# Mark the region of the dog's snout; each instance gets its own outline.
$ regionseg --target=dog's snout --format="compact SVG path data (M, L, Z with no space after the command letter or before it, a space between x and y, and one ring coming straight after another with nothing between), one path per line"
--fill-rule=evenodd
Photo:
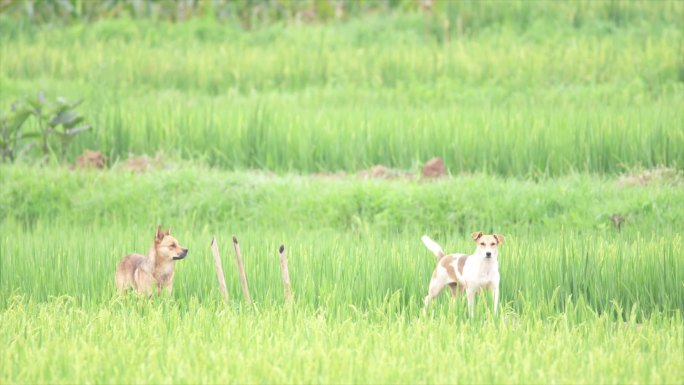
M489 257L487 258L491 257L492 253L490 252L486 252L486 257Z
M172 258L175 260L180 260L186 257L188 250L187 248L184 248L178 256Z

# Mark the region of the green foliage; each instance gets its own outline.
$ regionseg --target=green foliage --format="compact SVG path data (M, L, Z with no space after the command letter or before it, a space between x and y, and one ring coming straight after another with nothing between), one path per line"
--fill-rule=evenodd
M5 181L0 199L3 233L2 298L16 288L38 300L61 294L84 295L90 303L111 295L109 276L118 259L127 252L147 250L157 223L172 225L180 240L198 254L182 266L176 298L184 302L195 296L211 298L214 292L213 266L207 253L211 234L216 232L224 248L224 257L229 251L229 234L237 234L248 259L250 286L256 301L270 305L279 288L276 247L284 242L290 252L294 285L302 305L341 311L351 304L361 310L380 306L385 296L398 291L402 305L411 310L418 306L435 263L419 241L420 234L429 233L449 250L466 252L473 247L467 234L479 230L504 233L507 239L501 260L505 278L503 287L508 305L517 312L524 312L526 301L546 304L545 316L563 310L568 298L583 299L595 312L612 314L615 301L627 314L636 306L644 313L684 308L684 292L675 288L682 284L683 262L675 256L682 243L679 218L684 217L684 189L665 180L642 186L621 187L613 180L584 177L571 177L538 183L477 175L436 182L358 180L352 177L337 179L228 173L191 166L141 174L120 170L101 172L74 172L61 169L16 166L0 168L0 178ZM32 276L31 270L42 265L47 275L49 263L65 264L67 276ZM609 219L615 213L629 218L620 232ZM23 245L37 246L36 252L27 252ZM235 279L231 286L232 293L240 290Z
M2 162L8 161L13 162L17 155L18 147L22 139L29 138L33 135L30 133L24 133L21 129L26 120L31 116L32 112L30 109L18 107L13 104L9 114L0 114L0 132L1 136L0 141L0 150L2 153Z
M543 320L534 315L467 322L452 311L433 317L393 316L392 297L387 297L387 305L372 312L356 312L350 307L345 316L336 316L324 311L293 309L266 310L225 308L218 303L197 300L181 305L173 301L144 301L109 299L96 308L79 305L73 298L61 296L42 303L20 296L12 298L6 311L0 312L0 342L4 347L0 352L0 380L4 383L398 383L482 383L515 384L534 382L553 383L677 383L681 379L684 331L681 315L672 317L659 315L641 323L631 320L617 323L606 316L595 316L581 302L568 307L568 312Z
M252 29L279 23L293 24L326 22L353 19L372 14L379 14L385 17L400 12L426 15L426 24L448 22L452 25L461 25L460 33L477 33L494 25L506 25L523 31L531 27L539 18L551 18L558 22L568 22L576 27L595 22L603 23L609 28L623 26L630 23L664 21L681 23L684 7L678 0L663 0L656 3L644 0L632 1L617 0L605 1L573 1L534 3L524 0L464 1L438 0L213 0L209 1L187 0L113 0L97 1L75 0L7 0L0 3L0 12L35 23L66 23L116 18L152 19L181 23L195 18L214 19L224 23L236 24L246 29Z
M279 171L309 172L364 169L377 164L410 170L435 155L443 158L452 174L484 171L494 174L517 176L562 175L574 172L613 174L639 166L650 168L662 165L681 169L684 164L684 109L684 86L680 79L682 28L674 22L647 20L609 29L596 18L586 20L580 28L548 17L535 18L524 32L505 25L509 15L476 34L467 34L445 46L424 33L422 16L402 13L387 17L370 17L346 23L297 27L270 26L248 33L206 19L179 24L117 20L50 30L4 20L0 43L2 93L0 103L9 103L18 96L43 87L50 93L88 97L88 104L81 107L93 125L104 128L74 141L66 156L73 158L86 149L97 149L115 159L131 152L153 154L160 150L230 169L262 168Z
M577 175L537 182L478 175L433 182L339 179L226 172L182 163L164 170L135 175L126 170L84 171L16 165L0 167L0 251L0 344L0 381L10 383L37 382L324 382L449 382L456 377L465 382L527 383L532 382L676 382L683 369L684 262L681 257L684 192L676 180L659 180L643 186L622 186L613 179ZM451 301L444 292L425 317L421 315L421 304L435 261L418 239L424 232L432 235L447 251L468 252L474 247L466 234L477 229L506 234L499 258L502 275L502 310L498 318L491 314L489 296L478 297L475 320L467 320L464 298ZM157 223L173 226L173 233L191 253L177 265L173 298L151 300L116 296L112 277L122 255L148 250ZM238 235L254 306L244 307L229 235ZM222 305L208 243L214 234L218 239L229 291L229 304ZM284 306L277 247L286 244L295 303ZM609 220L614 212L630 218L619 232Z
M185 226L230 223L240 226L284 230L293 228L310 229L326 228L337 231L370 230L385 232L405 231L439 231L442 235L469 234L476 228L506 231L527 231L529 226L558 231L563 228L582 228L594 231L612 230L611 215L616 214L631 218L624 228L652 232L670 228L684 215L684 192L681 180L674 173L665 179L655 180L645 186L624 185L613 180L583 175L572 175L551 180L529 181L482 175L463 176L436 181L404 180L362 180L352 175L344 177L268 176L257 173L232 173L184 164L174 166L167 160L167 170L158 170L151 174L133 174L120 164L105 173L74 173L67 169L46 168L38 169L18 165L0 168L0 176L6 183L0 194L0 218L13 218L21 222L62 218L71 223L114 222L125 224L167 222L180 218L193 218ZM164 204L151 204L163 196Z
M37 150L72 158L85 149L101 150L113 160L110 170L72 170L54 165L0 164L0 383L678 383L684 376L684 262L681 257L684 204L681 169L684 164L683 1L596 1L566 2L476 1L149 1L0 1L0 105L43 88L50 94L87 97L89 104L31 99L0 117L3 160L19 158L28 143L37 143ZM463 297L450 302L445 292L423 317L420 308L435 262L418 238L428 233L448 251L469 252L474 247L466 234L476 230L506 234L499 259L502 276L501 313L494 317L487 294L477 299L476 319L467 319ZM113 277L117 262L127 253L147 251L157 224L167 225L190 252L177 266L173 297L148 299L115 295ZM229 235L238 235L254 305L243 306ZM378 163L407 170L412 179L360 180L354 172ZM221 303L209 243L217 235L229 290L229 303ZM444 157L452 177L435 181L418 180L420 164L432 156ZM295 302L285 306L276 248L286 244ZM137 174L123 158L130 153L157 154L155 169ZM101 130L79 136L83 122L76 108ZM345 170L342 174L306 175L321 170Z
M6 117L0 117L0 129L2 133L2 139L0 143L0 151L2 151L2 160L13 162L19 155L27 153L31 148L39 146L45 158L54 153L55 142L59 144L61 158L65 157L68 147L76 135L91 130L91 125L83 124L84 118L74 109L81 104L83 100L68 101L60 96L53 102L46 100L43 94L39 92L37 96L15 102L11 108L11 113ZM24 125L30 117L34 117L37 128L35 131L29 131ZM24 146L18 155L17 151L20 145Z

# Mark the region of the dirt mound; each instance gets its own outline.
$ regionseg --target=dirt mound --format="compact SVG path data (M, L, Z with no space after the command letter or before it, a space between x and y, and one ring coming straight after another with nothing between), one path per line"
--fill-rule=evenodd
M446 177L447 173L446 168L442 159L437 157L435 157L426 162L422 169L422 176L425 178L439 178Z
M621 176L617 179L617 184L622 187L629 186L645 186L654 183L668 183L674 185L681 184L684 180L684 176L681 171L673 168L664 167L660 166L653 169L634 171L629 174Z
M78 169L104 169L106 164L106 157L99 151L86 150L77 158L73 168Z

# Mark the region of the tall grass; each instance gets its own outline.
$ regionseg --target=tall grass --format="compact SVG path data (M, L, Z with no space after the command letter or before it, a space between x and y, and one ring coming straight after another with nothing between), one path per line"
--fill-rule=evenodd
M274 0L235 1L229 0L189 1L124 0L113 2L88 2L80 0L31 0L26 2L11 0L0 5L0 12L29 23L59 24L73 22L88 22L111 18L125 18L163 20L181 23L194 18L213 19L246 29L260 28L273 23L293 25L347 20L370 14L388 16L398 12L421 13L431 22L432 29L442 29L445 21L457 25L441 33L450 34L476 33L493 25L502 25L524 31L540 19L551 19L560 24L568 24L578 27L590 22L599 22L608 26L621 26L627 23L662 21L682 21L676 17L683 11L682 4L675 0L663 0L657 3L642 0L634 1L615 0L611 1L574 1L539 3L532 3L522 0L497 0L484 2L439 0L431 2L412 0L375 0L353 1L321 0L294 0L290 1Z
M77 12L62 21L87 20L59 25L59 15L34 15L35 25L13 13L0 15L0 105L7 108L14 99L44 89L48 94L87 98L82 110L97 129L71 146L69 160L88 147L106 153L111 169L80 171L47 162L22 161L0 167L0 377L2 383L678 383L684 376L684 262L681 257L684 202L681 170L684 165L684 63L681 56L684 14L681 2L439 2L433 13L394 12L408 2L363 2L380 13L328 24L295 25L266 18L240 25L233 15L176 23L122 18L90 23L90 5L74 0ZM435 261L418 239L428 233L448 251L469 252L474 246L466 234L478 230L506 234L500 253L501 311L495 317L487 294L478 297L475 319L468 319L463 298L450 300L445 292L423 317L421 306ZM148 250L156 224L168 225L190 254L178 263L173 296L149 299L115 294L112 273L124 254ZM233 233L239 238L254 305L243 306L229 240ZM209 241L214 233L219 237L230 300L224 305L218 292ZM360 180L352 172L379 163L407 170L409 175L393 180ZM453 177L434 181L418 180L420 164L432 156L443 156ZM283 242L287 247L295 301L285 306L276 248ZM137 175L124 168L128 153L157 154L160 167ZM671 168L618 180L614 173L661 165ZM277 2L226 3L214 1L211 6L262 7L270 13ZM328 170L345 170L339 174L303 175Z
M15 166L1 168L0 279L0 363L0 381L9 383L294 382L450 382L455 378L465 382L526 383L531 381L676 383L684 372L682 319L684 272L681 229L682 189L666 181L645 186L619 187L613 179L583 176L533 182L479 175L432 183L314 178L225 172L187 165L183 168L136 175L121 171L79 173L62 169ZM434 258L421 244L418 236L427 231L449 251L470 251L474 247L464 231L494 229L507 235L499 257L502 280L501 312L495 318L488 295L478 297L475 320L468 320L463 297L451 302L445 292L423 317L420 308L434 264ZM121 256L131 252L144 252L151 243L155 223L174 226L173 234L191 251L187 259L178 262L173 297L149 300L116 296L112 275ZM243 306L229 235L239 236L254 306ZM229 304L222 304L208 243L212 234L218 235L228 284ZM280 243L287 245L295 303L284 305L277 250ZM618 211L630 219L619 232L609 224L609 213Z
M325 229L362 232L433 231L445 236L465 236L478 228L487 230L535 232L539 227L554 231L564 228L614 232L611 216L618 214L627 218L622 230L652 233L679 229L679 220L684 214L684 203L681 178L673 174L671 179L655 180L647 186L631 186L610 178L580 175L534 182L479 174L435 181L407 180L363 180L354 176L338 177L305 177L293 175L275 176L262 173L226 172L197 165L168 163L166 170L135 174L119 167L109 171L79 172L57 167L3 166L0 171L3 187L0 191L0 217L30 226L34 223L59 221L76 224L105 224L115 222L123 225L181 221L184 227L233 224L242 228L303 229Z
M383 235L344 233L316 230L302 231L242 230L234 226L195 228L174 223L177 238L192 251L188 260L178 264L174 298L180 303L217 301L219 297L213 264L208 244L213 232L219 236L233 305L240 304L241 296L230 241L231 232L239 235L252 297L260 309L278 308L283 299L277 250L282 241L288 246L293 288L299 306L313 310L320 309L334 316L347 317L355 311L373 312L390 304L394 313L417 317L435 262L419 241L420 232L402 232ZM535 316L544 318L560 313L578 301L598 313L622 320L634 311L639 320L654 312L673 313L684 306L684 296L681 289L684 268L678 253L682 246L681 234L665 231L660 234L585 235L580 231L549 231L545 233L540 229L538 234L507 232L507 243L502 248L500 267L502 274L502 301L504 309L524 317ZM13 293L27 293L36 301L45 301L54 296L68 295L90 307L97 307L114 296L113 273L122 256L132 252L145 253L154 239L152 226L93 225L67 226L58 222L50 226L41 222L30 230L3 226L2 246L3 254L0 292L6 306ZM447 249L454 252L470 252L475 246L464 236L437 238ZM480 300L480 314L492 304L487 300ZM448 310L465 316L465 305ZM446 293L441 303L447 304Z
M681 316L669 317L656 316L642 323L631 321L616 324L607 317L598 317L584 312L581 306L548 320L525 318L518 321L512 318L466 323L453 316L413 319L399 317L387 322L369 321L363 313L341 320L324 313L292 310L239 312L194 301L183 308L169 302L137 304L133 301L110 301L97 310L85 309L67 298L56 298L45 304L15 297L8 309L0 314L0 340L5 347L0 353L0 381L16 383L63 383L82 382L105 383L250 383L257 382L280 383L449 383L454 381L492 383L562 382L579 383L677 383L684 369L681 360L684 333Z
M333 180L295 177L273 177L217 172L196 167L138 175L122 172L89 173L4 167L1 176L8 186L0 197L3 214L1 248L3 252L0 293L6 300L15 289L38 300L65 294L96 304L112 296L111 274L118 260L128 252L145 252L153 238L154 223L172 225L179 239L191 250L192 258L179 264L176 297L183 302L216 298L213 265L209 252L211 234L216 233L223 244L224 257L229 258L231 233L239 236L255 301L266 306L279 302L282 295L276 249L281 242L288 246L294 288L300 305L346 314L349 305L366 310L376 308L392 297L401 307L398 312L416 313L435 262L419 241L420 234L429 233L449 250L468 252L474 247L466 234L478 230L502 232L508 238L501 256L503 303L514 312L537 312L544 317L562 311L569 301L582 301L599 313L608 313L623 317L630 312L672 311L684 307L684 296L679 288L684 281L684 267L677 253L682 246L680 218L684 209L681 189L664 183L643 187L618 187L614 181L588 177L535 183L476 176L433 183L386 181ZM616 213L628 219L620 231L612 225L610 217ZM236 280L230 280L234 299L239 291Z
M407 169L434 156L442 156L453 173L483 171L505 175L559 175L577 171L612 173L636 166L684 166L684 132L682 110L684 99L681 24L671 20L633 22L607 27L597 21L576 26L542 18L520 32L496 23L476 34L465 36L445 46L425 35L422 16L401 13L386 17L365 18L342 24L285 28L278 25L248 33L204 19L180 25L139 21L115 20L54 30L18 24L5 19L2 23L0 78L4 85L0 100L6 107L15 98L44 88L48 93L87 98L83 109L98 130L74 144L72 158L85 148L98 148L114 158L126 156L129 151L150 154L163 150L231 169L260 168L281 171L359 170L377 163Z

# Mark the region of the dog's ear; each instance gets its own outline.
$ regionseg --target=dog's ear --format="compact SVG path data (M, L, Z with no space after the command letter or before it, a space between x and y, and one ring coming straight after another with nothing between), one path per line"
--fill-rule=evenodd
M169 227L165 233L165 235L170 235L171 229L171 227Z
M497 234L493 234L494 238L496 239L499 244L503 244L505 239L503 235Z
M155 239L155 243L160 243L163 239L165 235L164 234L161 226L159 225L156 232Z
M483 233L480 231L476 232L473 232L471 235L473 241L477 241L479 238L483 236Z

